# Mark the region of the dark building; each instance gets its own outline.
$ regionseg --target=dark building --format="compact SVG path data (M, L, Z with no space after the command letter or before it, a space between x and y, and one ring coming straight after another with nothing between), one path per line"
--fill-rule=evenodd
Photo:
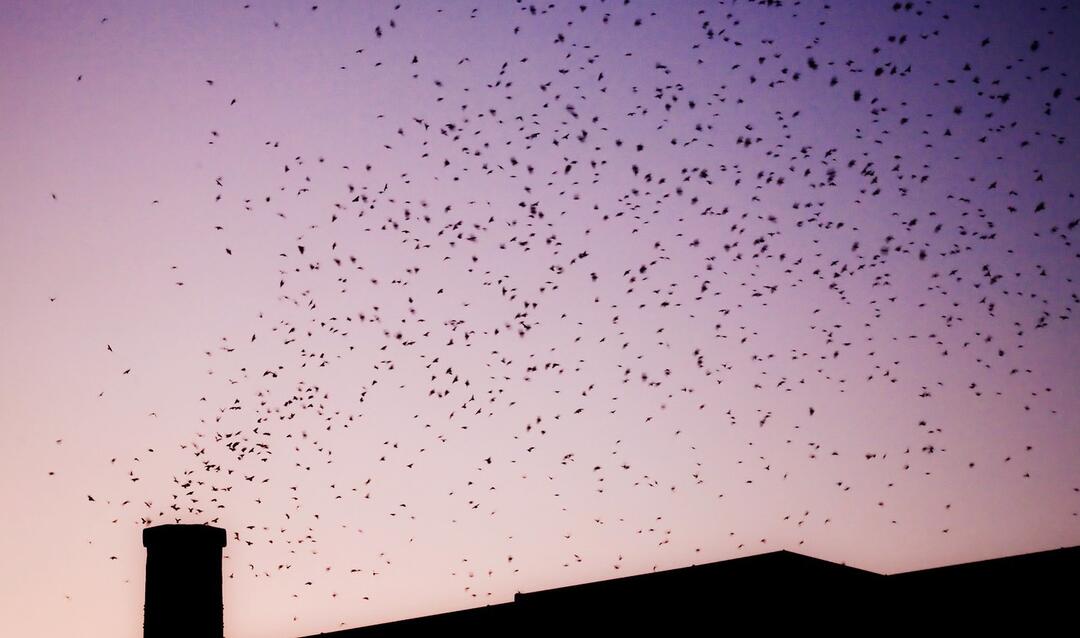
M143 544L147 549L146 582L144 610L144 638L189 637L223 638L222 561L222 550L226 545L225 529L200 525L163 525L143 529Z
M844 633L872 634L902 630L997 630L1022 627L1027 635L1065 626L1070 636L1080 618L1080 546L1037 553L887 576L785 551L774 552L719 562L517 595L512 602L322 634L331 638L431 635L446 632L499 636L508 635L648 633L664 635L737 633L820 630ZM194 590L214 592L217 598L198 607L216 619L215 633L150 634L151 561L148 555L146 638L162 635L221 636L220 547L224 545L224 530L202 527L215 535L184 537L175 532L169 542L190 539L199 546L190 550L175 548L186 556L207 561L216 554L216 570L200 570L215 582L192 582L193 570L181 571L185 585L174 589L178 601L188 600ZM143 539L152 537L154 530L200 526L165 526L146 530ZM172 563L183 570L186 558ZM160 542L157 551L164 551L166 543Z

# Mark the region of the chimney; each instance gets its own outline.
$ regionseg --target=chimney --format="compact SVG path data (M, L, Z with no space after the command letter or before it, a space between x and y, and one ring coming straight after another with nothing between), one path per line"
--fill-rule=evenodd
M144 638L163 638L177 636L196 638L223 638L222 561L222 550L226 545L226 530L204 525L178 525L168 524L143 529L143 545L147 548L146 581L144 612Z

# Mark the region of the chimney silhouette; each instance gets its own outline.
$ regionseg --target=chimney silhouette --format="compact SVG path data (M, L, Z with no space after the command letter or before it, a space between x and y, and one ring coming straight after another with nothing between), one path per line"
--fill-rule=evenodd
M144 638L162 638L180 636L195 638L223 638L222 559L222 550L226 545L226 530L204 525L178 525L170 524L143 529L143 545L147 548L146 581L144 612Z

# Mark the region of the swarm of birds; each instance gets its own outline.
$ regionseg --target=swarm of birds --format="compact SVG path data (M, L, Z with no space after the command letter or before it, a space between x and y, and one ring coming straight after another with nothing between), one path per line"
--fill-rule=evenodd
M515 591L781 548L829 550L884 534L941 544L980 534L963 494L1036 483L1047 438L1077 446L1076 431L1035 432L1031 424L1060 422L1077 380L1039 367L1046 350L1076 347L1075 142L1080 89L1071 74L1067 35L1048 28L978 31L986 7L937 2L612 2L312 6L284 17L253 3L242 11L250 29L271 31L293 55L336 20L357 22L350 46L303 63L330 66L341 88L290 131L242 124L272 106L245 99L230 72L182 88L217 115L205 125L205 167L189 177L207 212L192 220L208 249L161 275L161 285L199 305L200 284L188 275L200 261L220 273L240 272L262 311L238 318L203 353L208 374L188 381L191 409L179 420L156 405L146 418L177 423L139 455L105 460L132 492L87 497L119 524L213 522L230 530L228 578L286 578L295 598L320 600L359 625L387 575L415 563L454 582L464 605L506 599ZM102 376L103 393L143 373L119 337L101 349L115 373ZM1074 505L1054 515L1077 531L1080 473L1071 484L1050 486ZM1055 4L1006 8L1050 16L1065 29L1077 9ZM348 153L319 144L334 129L360 143ZM353 105L356 91L387 96Z

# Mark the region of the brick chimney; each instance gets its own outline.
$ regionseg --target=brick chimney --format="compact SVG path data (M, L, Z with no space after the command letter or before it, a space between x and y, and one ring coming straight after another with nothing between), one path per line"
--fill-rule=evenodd
M226 545L226 530L204 525L176 525L170 524L143 529L143 545L147 548L146 581L144 612L144 638L163 638L177 636L196 638L223 638L222 561L222 550Z

